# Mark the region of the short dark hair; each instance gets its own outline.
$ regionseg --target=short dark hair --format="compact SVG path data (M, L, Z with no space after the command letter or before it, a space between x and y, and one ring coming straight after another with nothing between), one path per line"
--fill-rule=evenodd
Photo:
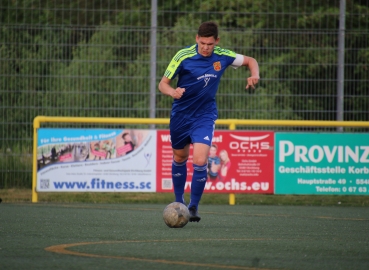
M210 22L205 22L201 24L198 30L198 36L201 37L214 37L214 39L217 39L218 37L218 25L214 22L208 21Z

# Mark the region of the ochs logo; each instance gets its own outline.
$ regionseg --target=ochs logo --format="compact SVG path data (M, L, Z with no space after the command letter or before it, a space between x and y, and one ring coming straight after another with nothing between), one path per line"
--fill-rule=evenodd
M269 134L261 136L239 136L231 134L230 135L230 136L239 141L231 141L229 144L230 149L238 150L238 151L242 150L244 152L248 151L249 152L252 150L260 152L262 150L267 150L271 149L269 142L263 141L265 139L270 136L269 135Z
M220 71L221 69L221 65L220 61L216 61L218 62L214 62L213 65L215 71Z

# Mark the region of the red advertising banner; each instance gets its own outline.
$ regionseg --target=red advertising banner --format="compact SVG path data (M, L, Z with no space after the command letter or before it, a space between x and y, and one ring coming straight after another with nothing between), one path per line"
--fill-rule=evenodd
M208 167L208 178L205 188L205 192L214 193L257 193L270 194L274 193L274 132L270 131L215 131L211 148L209 152ZM157 192L173 192L171 173L172 161L172 151L170 141L169 130L157 130ZM189 159L187 163L187 179L185 191L189 192L192 178L192 146L191 146Z

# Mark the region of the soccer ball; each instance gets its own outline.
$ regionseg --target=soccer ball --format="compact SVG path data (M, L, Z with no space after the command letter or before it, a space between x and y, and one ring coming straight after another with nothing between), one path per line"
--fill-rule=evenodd
M185 226L188 222L190 217L190 214L188 208L183 204L178 202L174 202L166 206L163 212L163 218L166 225L171 228L181 228Z

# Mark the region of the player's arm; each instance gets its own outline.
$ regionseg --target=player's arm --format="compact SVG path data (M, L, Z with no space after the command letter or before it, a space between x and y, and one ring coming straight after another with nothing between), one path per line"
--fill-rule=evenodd
M246 88L247 90L250 86L254 89L260 78L259 77L259 67L257 62L254 58L247 56L239 54L236 54L236 56L232 64L230 65L234 68L237 68L241 66L247 66L251 72L251 76L247 78L247 83Z
M246 88L247 90L250 86L254 89L255 89L255 85L257 84L260 78L259 75L259 67L258 63L254 58L247 56L243 56L243 61L242 66L246 66L249 68L251 75L251 76L247 78L247 84Z
M178 88L174 89L170 84L171 80L168 78L164 76L163 76L158 86L159 90L164 94L170 96L175 99L180 99L185 91L185 88L176 87Z

